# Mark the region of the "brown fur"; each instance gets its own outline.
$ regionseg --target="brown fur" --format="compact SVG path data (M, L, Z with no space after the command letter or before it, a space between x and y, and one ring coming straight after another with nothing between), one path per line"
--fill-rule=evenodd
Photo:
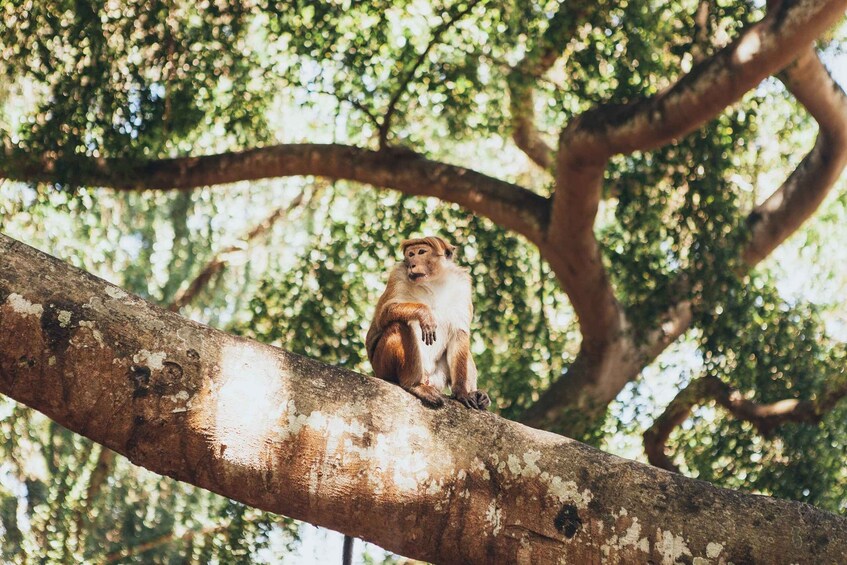
M401 245L404 261L391 270L386 289L377 304L374 318L366 338L367 353L377 377L398 384L431 406L440 406L444 402L441 393L430 381L434 375L441 375L445 364L453 397L469 407L484 409L491 403L485 393L475 390L477 374L476 367L470 355L469 323L472 316L472 305L470 299L470 279L466 272L453 263L454 247L439 237L426 237L404 241ZM444 383L440 377L432 381L440 386ZM427 364L422 361L422 350L427 356Z

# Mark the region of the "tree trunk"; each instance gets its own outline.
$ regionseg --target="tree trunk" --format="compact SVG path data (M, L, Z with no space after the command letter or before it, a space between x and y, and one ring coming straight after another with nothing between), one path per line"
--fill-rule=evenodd
M802 504L738 493L609 455L569 439L450 403L443 409L429 410L398 387L190 322L6 237L0 237L0 391L147 468L254 506L352 534L407 556L442 563L679 563L838 563L847 552L847 519Z

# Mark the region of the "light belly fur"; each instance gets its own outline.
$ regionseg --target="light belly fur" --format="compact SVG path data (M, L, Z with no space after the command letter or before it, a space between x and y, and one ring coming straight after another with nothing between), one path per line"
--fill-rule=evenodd
M416 339L421 361L422 369L426 383L443 390L449 383L449 370L446 353L447 343L452 336L453 330L446 324L442 325L441 320L437 320L439 324L436 333L436 341L431 345L427 345L420 339ZM410 321L414 336L419 338L421 334L420 325L418 321Z

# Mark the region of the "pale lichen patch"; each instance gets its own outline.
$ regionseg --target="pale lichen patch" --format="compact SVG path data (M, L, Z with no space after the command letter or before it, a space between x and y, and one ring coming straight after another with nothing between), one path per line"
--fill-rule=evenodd
M629 525L622 535L612 534L608 539L601 547L604 556L608 558L613 553L617 554L623 553L630 548L634 548L644 553L649 553L650 546L649 539L641 536L641 527L637 517L627 518L628 512L625 508L621 508L619 513L613 513L616 522L619 520L624 523L618 526L618 531L625 526L626 522L630 522Z
M11 306L13 311L19 314L27 316L33 316L40 317L43 313L44 310L42 305L32 303L21 295L16 293L11 293L7 299L7 303Z
M656 548L662 556L662 565L675 565L680 562L679 558L683 556L692 557L692 553L685 542L684 538L680 535L678 536L669 531L664 531L657 528L657 537Z
M507 467L511 474L520 477L535 477L540 475L541 471L537 464L541 456L539 451L531 450L523 455L523 465L520 458L513 454L509 454L507 461ZM500 465L497 469L500 470Z
M486 481L490 479L490 474L484 462L479 458L475 457L472 463L472 468L478 470Z
M171 410L171 413L180 413L188 411L191 407L190 393L184 389L175 394L164 397L178 406Z
M57 315L57 319L59 323L60 327L65 328L69 326L71 321L72 315L70 311L63 310L59 310Z
M517 476L521 476L522 472L520 461L516 455L509 454L507 463L510 473Z
M592 500L593 496L588 489L580 491L578 485L572 481L566 481L557 476L554 476L547 481L548 485L549 493L557 499L561 503L570 502L583 509L587 508L588 503Z
M622 547L631 546L637 546L641 538L640 539L641 528L637 518L633 518L633 523L627 530L624 535L620 537L619 542Z
M105 289L106 294L112 298L117 300L121 300L129 296L128 293L117 287L110 286Z
M162 370L164 367L164 361L168 355L164 352L153 352L143 349L133 356L133 362L136 364L148 366L151 370Z
M187 412L191 407L191 396L187 390L182 390L174 394L170 394L163 397L163 399L171 402L177 406L171 411L171 414L177 414L181 412Z
M502 527L501 522L502 514L496 503L496 500L492 500L487 509L485 518L489 525L491 526L493 535L498 535Z
M530 450L522 456L526 465L523 473L531 477L538 476L541 472L540 468L536 465L541 457L541 453L534 450Z
M706 556L710 559L714 559L718 557L725 547L721 543L711 542L707 544L706 551Z

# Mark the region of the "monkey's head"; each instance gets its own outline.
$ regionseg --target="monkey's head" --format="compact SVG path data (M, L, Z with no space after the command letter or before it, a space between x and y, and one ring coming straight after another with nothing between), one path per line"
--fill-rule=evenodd
M443 274L447 264L453 260L455 247L439 237L423 237L425 238L412 239L404 241L401 246L409 280L414 283L421 283L435 281Z

